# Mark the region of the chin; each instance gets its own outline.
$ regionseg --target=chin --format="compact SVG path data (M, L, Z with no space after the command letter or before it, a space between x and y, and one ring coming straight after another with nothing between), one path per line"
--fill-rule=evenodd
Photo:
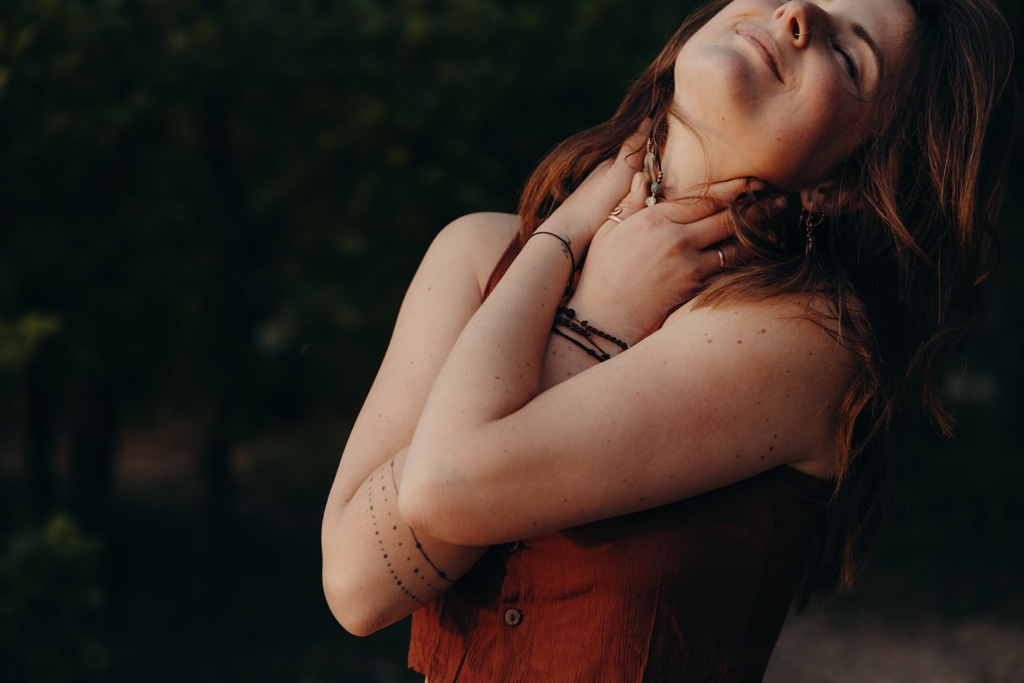
M758 105L763 84L747 58L733 50L724 47L711 50L702 50L700 55L689 58L685 67L677 63L675 78L676 100L681 110L687 111L694 119L708 122L720 120L724 112L730 119L738 115L752 115Z

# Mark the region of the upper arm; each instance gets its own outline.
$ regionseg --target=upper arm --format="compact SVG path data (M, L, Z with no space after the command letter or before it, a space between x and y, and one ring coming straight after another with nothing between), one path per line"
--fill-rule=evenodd
M777 301L679 311L663 328L625 352L542 393L514 413L469 432L431 440L431 471L419 470L403 484L402 512L430 533L450 541L479 544L500 542L665 504L732 483L777 466L796 465L813 473L827 474L835 452L835 433L839 404L850 378L850 356L822 327L805 319L799 303Z
M429 391L456 339L481 302L483 287L492 269L517 228L517 218L506 214L482 213L460 218L447 226L437 235L424 257L405 295L388 348L377 375L349 436L331 495L346 501L369 473L389 457L408 445Z

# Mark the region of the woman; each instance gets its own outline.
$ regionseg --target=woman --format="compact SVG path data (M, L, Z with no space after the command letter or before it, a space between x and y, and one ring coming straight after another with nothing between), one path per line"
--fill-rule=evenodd
M934 386L936 367L970 318L998 205L1005 149L994 122L1009 121L1000 100L1011 55L1007 25L989 0L793 0L714 2L685 23L633 88L612 120L562 143L528 181L518 216L472 215L447 226L431 246L406 296L386 358L350 436L324 515L324 591L337 618L352 633L369 633L416 611L409 663L435 683L451 681L759 680L802 576L805 596L849 588L867 549L886 478L877 440L894 414L917 396L942 429L949 429Z

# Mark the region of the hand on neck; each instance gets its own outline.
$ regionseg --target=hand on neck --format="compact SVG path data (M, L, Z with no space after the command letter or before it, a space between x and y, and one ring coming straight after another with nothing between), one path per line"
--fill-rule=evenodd
M757 176L752 173L741 173L735 168L724 168L725 164L715 161L713 145L716 141L704 139L692 128L672 117L669 122L669 133L664 149L660 150L661 166L663 173L663 196L668 200L703 194L710 184L742 177Z
M671 119L669 123L669 132L664 148L660 152L661 167L663 174L662 184L664 188L663 196L668 200L677 199L684 196L702 193L707 184L714 179L710 172L705 146L694 130L679 121Z

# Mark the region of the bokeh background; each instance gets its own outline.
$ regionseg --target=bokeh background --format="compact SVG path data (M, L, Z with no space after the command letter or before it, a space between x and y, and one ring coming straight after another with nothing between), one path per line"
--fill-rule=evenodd
M363 640L349 636L333 621L322 599L319 575L319 518L346 434L381 356L405 286L434 233L458 215L480 210L512 211L526 174L557 141L610 115L626 88L688 11L689 2L634 4L601 0L0 0L0 681L17 682L128 681L404 681L405 624ZM890 442L900 469L895 502L883 545L856 592L816 611L806 650L864 620L939 639L965 624L985 624L1013 650L1024 619L1024 464L1019 412L1024 404L1024 253L1021 144L1018 136L1002 231L1003 263L989 284L986 317L945 373L944 386L961 424L957 440L940 441L918 416L909 416ZM988 665L973 681L1024 680L1013 666ZM796 665L778 680L819 680ZM1021 20L1020 2L1003 2L1014 22Z

